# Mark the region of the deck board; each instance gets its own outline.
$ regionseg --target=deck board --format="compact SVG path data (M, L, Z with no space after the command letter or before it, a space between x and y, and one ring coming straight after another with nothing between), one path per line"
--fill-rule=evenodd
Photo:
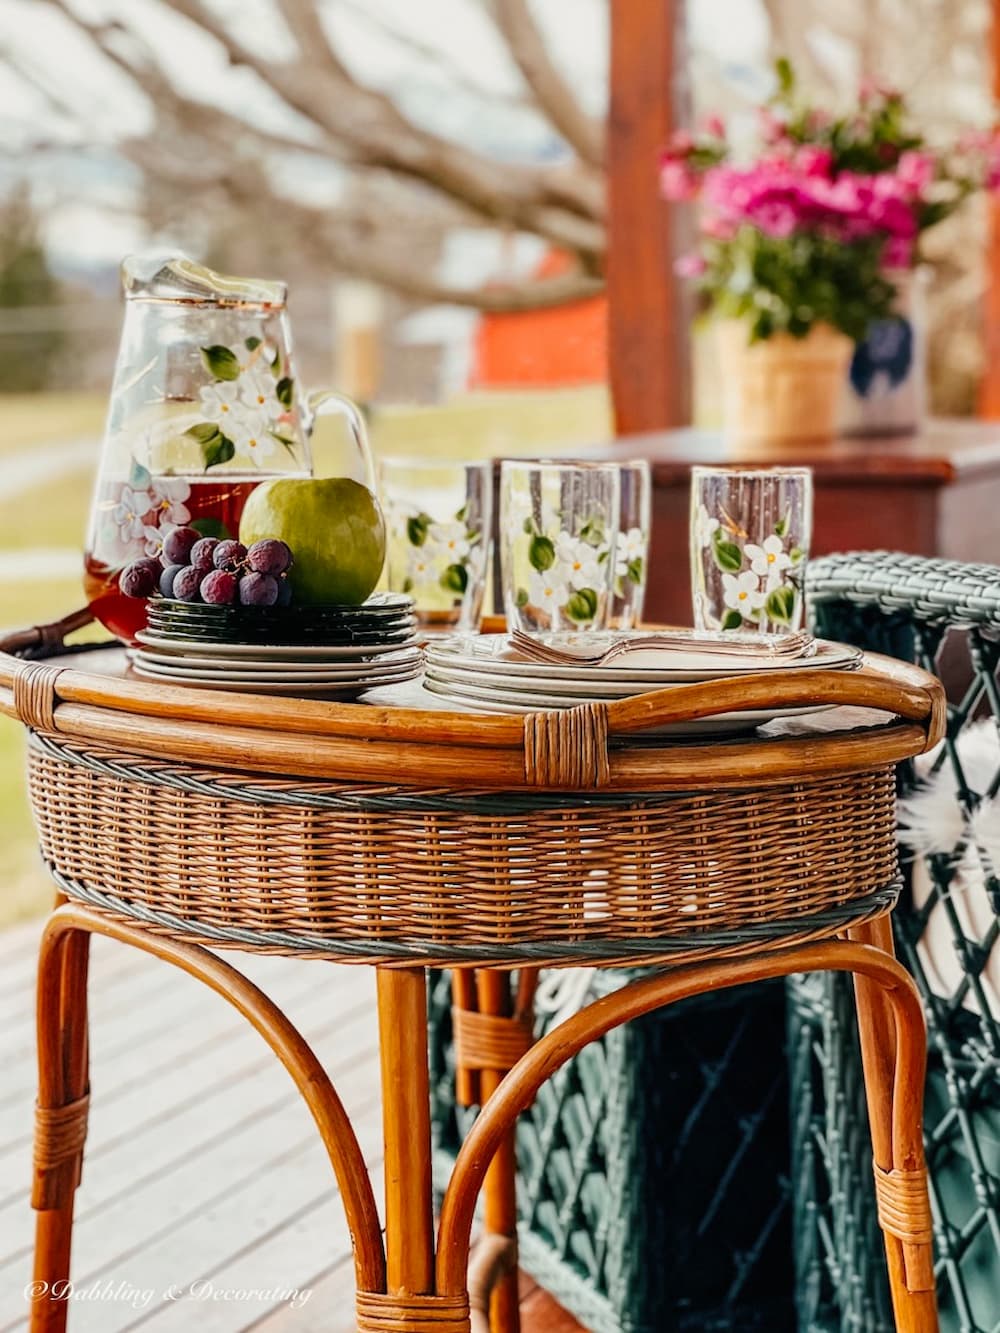
M92 1113L83 1183L77 1196L73 1279L85 1293L101 1288L113 1298L73 1301L70 1333L170 1333L197 1327L201 1333L354 1333L351 1243L331 1168L306 1107L263 1041L228 1004L186 975L140 952L97 937L93 943L90 996L92 1018ZM298 1026L326 1066L350 1114L381 1198L381 1125L373 975L369 969L229 953L226 957L270 995ZM33 922L0 936L0 1333L26 1328L23 1288L30 1274L32 1218L29 1206L31 1112L34 1090L33 980L39 925ZM581 1328L526 1278L523 1333L570 1333ZM192 1299L191 1284L202 1282L213 1299ZM309 1292L305 1304L290 1304L285 1292ZM232 1291L257 1293L240 1301L217 1298ZM163 1298L173 1287L185 1295L178 1301Z

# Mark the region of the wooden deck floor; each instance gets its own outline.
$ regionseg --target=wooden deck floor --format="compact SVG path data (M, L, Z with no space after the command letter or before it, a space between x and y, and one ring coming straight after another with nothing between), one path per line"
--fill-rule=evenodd
M200 1333L353 1333L353 1283L349 1239L330 1169L307 1109L262 1041L230 1007L195 981L140 952L95 938L92 968L92 1114L83 1184L77 1196L71 1333L117 1333L140 1328L156 1333L197 1328ZM31 1109L34 1097L33 976L37 925L0 933L0 1333L25 1328L25 1286L29 1279L32 1220L29 1204ZM234 961L278 1002L320 1055L347 1106L372 1173L379 1174L382 1151L372 972L368 969L243 956ZM524 1333L574 1333L580 1326L525 1280Z

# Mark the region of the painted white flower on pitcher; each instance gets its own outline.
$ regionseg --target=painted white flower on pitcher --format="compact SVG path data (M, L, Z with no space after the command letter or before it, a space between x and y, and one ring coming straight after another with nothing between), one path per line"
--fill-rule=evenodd
M124 544L144 537L145 526L144 519L152 508L151 498L148 490L137 490L124 485L120 493L118 502L113 512L114 521L118 525L120 539Z
M737 611L745 618L762 607L766 600L766 594L759 589L759 576L751 570L736 575L728 573L722 573L723 596L726 607Z
M158 514L157 525L182 526L188 523L191 517L190 510L184 502L190 498L190 484L182 479L159 478L152 481L150 488L153 503L151 507Z
M745 556L749 559L751 571L759 577L766 577L768 591L782 584L784 571L792 566L793 562L791 556L785 552L781 538L776 535L767 536L762 545L747 542L744 549Z

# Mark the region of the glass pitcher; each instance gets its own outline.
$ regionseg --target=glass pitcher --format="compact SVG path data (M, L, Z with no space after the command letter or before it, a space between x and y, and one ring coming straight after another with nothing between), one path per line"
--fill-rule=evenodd
M350 400L330 390L304 394L295 371L284 283L223 276L182 257L148 259L129 257L122 263L125 317L86 543L84 585L92 612L113 634L130 641L145 624L145 603L118 592L118 572L131 561L158 554L165 535L175 525L191 525L206 536L236 536L247 494L263 479L312 476L310 439L317 416L331 412L343 415L360 480L375 491L374 472L362 415Z

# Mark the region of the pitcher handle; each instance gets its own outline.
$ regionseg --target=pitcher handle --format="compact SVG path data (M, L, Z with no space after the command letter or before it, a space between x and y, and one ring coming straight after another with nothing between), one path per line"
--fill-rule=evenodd
M374 495L378 498L377 476L363 414L353 400L338 391L330 389L322 389L309 392L306 401L311 420L326 413L328 407L335 405L347 418L353 439L361 458L365 477L365 483Z

